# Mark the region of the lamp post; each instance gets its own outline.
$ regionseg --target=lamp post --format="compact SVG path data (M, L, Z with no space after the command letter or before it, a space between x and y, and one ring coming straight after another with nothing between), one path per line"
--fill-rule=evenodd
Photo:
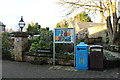
M24 26L25 26L25 22L23 20L23 16L21 16L21 19L18 24L21 29L21 33Z

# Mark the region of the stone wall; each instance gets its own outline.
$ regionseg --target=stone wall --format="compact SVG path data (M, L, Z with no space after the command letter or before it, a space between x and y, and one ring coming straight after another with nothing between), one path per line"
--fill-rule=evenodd
M23 54L23 53L26 49L28 46L28 38L26 37L15 37L14 40L14 45L15 59L17 61L22 61L23 59L22 60Z

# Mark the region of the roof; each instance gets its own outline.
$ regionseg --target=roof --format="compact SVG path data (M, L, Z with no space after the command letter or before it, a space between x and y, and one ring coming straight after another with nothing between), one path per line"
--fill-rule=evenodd
M73 26L79 28L79 31L77 32L82 33L87 32L88 28L97 27L99 27L101 24L101 26L104 25L106 24L104 23L99 23L87 22L83 22L77 21L79 22L73 21L71 22Z
M81 30L81 28L84 29L82 28L87 28L95 26L104 25L106 23L99 23L87 22L79 22L77 23Z
M7 25L4 25L0 20L0 26L6 27L5 26Z
M99 23L87 22L83 22L77 21L79 22L73 21L71 22L73 25L74 26L78 25L80 29L88 28L91 27L95 26L104 25L106 23Z

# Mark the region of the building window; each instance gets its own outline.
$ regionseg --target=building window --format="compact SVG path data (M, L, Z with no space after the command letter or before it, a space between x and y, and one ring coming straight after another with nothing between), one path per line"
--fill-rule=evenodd
M2 31L5 32L5 27L2 26Z

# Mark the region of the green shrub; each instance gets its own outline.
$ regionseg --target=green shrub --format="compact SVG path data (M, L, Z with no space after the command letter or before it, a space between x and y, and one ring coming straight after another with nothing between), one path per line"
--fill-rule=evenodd
M79 39L76 41L76 44L80 44L78 43L83 42L86 40L83 38Z
M109 38L107 35L106 40L107 45L108 44L110 39Z
M7 32L3 32L2 35L2 55L3 59L11 59L11 54L10 54L13 49L13 41L8 35L10 34Z
M11 55L11 59L14 60L15 56L15 52L11 52L10 55Z
M107 60L111 61L118 60L118 58L116 58L116 57L111 54L113 53L108 52L104 52L104 56L105 56Z
M32 39L32 43L30 47L29 52L34 52L38 49L48 49L52 50L53 45L52 47L53 43L53 33L50 29L50 32L49 29L45 28L47 29L43 28L41 28L40 31L40 36L38 37L33 37Z

